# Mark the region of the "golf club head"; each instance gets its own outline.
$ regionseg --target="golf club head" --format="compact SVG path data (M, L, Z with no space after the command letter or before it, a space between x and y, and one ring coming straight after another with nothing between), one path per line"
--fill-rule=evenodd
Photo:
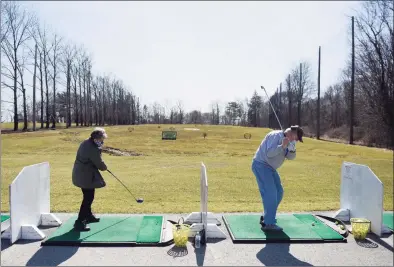
M137 201L137 203L143 203L144 199L143 201L143 198L138 198Z

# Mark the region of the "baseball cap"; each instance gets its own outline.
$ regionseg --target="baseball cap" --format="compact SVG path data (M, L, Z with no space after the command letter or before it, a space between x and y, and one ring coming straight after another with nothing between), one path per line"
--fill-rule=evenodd
M292 126L290 127L292 131L296 131L297 133L298 141L303 142L303 139L302 138L304 133L302 128L297 125Z

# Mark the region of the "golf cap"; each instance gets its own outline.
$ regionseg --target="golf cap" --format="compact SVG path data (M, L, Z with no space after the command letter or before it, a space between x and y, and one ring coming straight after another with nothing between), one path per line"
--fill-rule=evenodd
M91 136L93 139L105 137L103 138L107 138L107 135L104 129L102 128L97 127L92 131Z
M302 138L304 133L302 128L297 125L292 126L290 127L292 131L296 131L297 133L298 141L303 142L303 139Z

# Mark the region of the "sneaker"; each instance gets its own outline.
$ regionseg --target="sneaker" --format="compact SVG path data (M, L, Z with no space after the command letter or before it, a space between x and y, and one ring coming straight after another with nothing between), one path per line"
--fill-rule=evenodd
M74 229L77 231L90 231L90 228L86 221L82 221L76 220L74 224Z
M284 229L279 226L275 224L272 224L263 226L262 227L261 229L264 231L284 231L282 230Z
M260 218L260 224L263 226L265 226L264 219L264 217L263 214ZM275 223L277 223L277 221L275 218Z
M100 221L100 218L95 217L92 213L90 216L88 216L87 220L86 218L87 223L96 223Z
M262 215L260 218L260 224L263 226L265 226L264 220L264 216Z

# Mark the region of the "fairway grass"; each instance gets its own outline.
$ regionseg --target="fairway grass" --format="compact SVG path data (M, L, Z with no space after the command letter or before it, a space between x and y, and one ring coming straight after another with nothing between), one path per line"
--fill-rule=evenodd
M144 198L144 204L137 204L125 189L107 172L102 173L108 187L97 190L93 208L94 213L187 213L200 210L200 165L202 161L207 167L209 190L209 200L208 209L213 212L262 212L262 205L255 178L251 170L251 164L254 153L269 129L228 126L187 125L144 125L136 126L105 126L109 137L105 142L105 146L137 152L143 156L114 156L103 153L103 158L110 170L128 186L135 196ZM384 184L384 210L393 210L393 151L381 149L347 145L306 138L304 143L297 144L297 158L293 161L286 161L278 171L281 177L284 190L284 197L278 212L291 211L304 211L335 210L339 208L341 164L345 161L368 165ZM48 161L51 169L51 212L78 212L82 197L80 189L73 186L71 178L73 164L80 141L88 137L93 128L86 127L11 134L2 134L2 151L1 208L2 212L9 212L9 201L8 186L24 166ZM178 132L177 141L161 141L161 131L169 129L173 126ZM251 133L252 139L244 139L244 133ZM186 128L197 128L201 130L191 130ZM208 136L203 137L204 131Z

